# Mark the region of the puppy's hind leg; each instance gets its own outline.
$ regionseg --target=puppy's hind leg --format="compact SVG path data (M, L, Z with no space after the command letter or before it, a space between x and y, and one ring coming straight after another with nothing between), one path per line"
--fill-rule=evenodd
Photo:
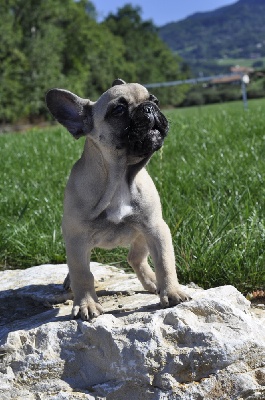
M151 268L149 264L147 259L149 252L145 239L142 235L138 235L131 245L128 256L127 260L131 267L132 267L141 283L146 290L152 293L156 293L156 278L155 274Z
M64 280L63 285L64 290L69 291L67 290L71 290L71 284L70 277L69 273L68 273Z

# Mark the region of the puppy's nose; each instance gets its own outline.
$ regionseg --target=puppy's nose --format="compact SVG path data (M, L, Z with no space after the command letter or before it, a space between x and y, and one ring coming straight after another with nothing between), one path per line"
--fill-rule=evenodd
M153 106L150 104L148 104L144 106L143 109L144 113L148 114L152 114L154 110L153 111Z

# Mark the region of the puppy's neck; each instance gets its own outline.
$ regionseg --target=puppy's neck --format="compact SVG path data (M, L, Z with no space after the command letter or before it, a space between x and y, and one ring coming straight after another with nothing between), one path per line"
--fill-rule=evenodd
M81 158L83 162L83 167L88 171L90 171L92 163L97 169L100 181L98 185L104 187L103 194L98 199L90 212L90 219L92 220L98 217L110 204L117 189L121 182L125 180L127 169L127 159L126 155L119 152L100 147L98 144L88 137L86 141L83 154ZM87 176L89 176L88 172Z
M114 148L110 148L100 144L100 145L95 141L89 137L87 137L84 148L84 152L83 154L87 162L90 164L92 160L100 160L107 167L113 164L121 166L122 165L126 166L127 162L127 157L125 151L117 150Z
M129 185L131 185L137 174L142 168L144 168L150 159L152 155L142 158L137 157L137 159L133 160L135 162L131 162L131 159L128 165L126 175L127 180Z

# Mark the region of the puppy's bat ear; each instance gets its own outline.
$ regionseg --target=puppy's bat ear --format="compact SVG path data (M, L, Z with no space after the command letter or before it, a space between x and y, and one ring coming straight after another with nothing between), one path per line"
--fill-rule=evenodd
M77 139L80 137L85 135L91 131L93 127L92 106L93 103L88 100L80 98L80 97L66 90L60 89L52 89L47 92L46 97L46 103L49 110L56 120L68 129L69 132Z
M114 80L112 84L112 87L118 85L126 84L127 83L123 80L119 78L118 78Z

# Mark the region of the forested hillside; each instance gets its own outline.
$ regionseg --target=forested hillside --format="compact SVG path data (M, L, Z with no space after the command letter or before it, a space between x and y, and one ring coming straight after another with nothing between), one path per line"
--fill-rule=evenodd
M160 28L160 37L175 51L189 63L200 65L203 60L207 60L208 64L213 60L222 59L222 60L239 58L256 60L265 57L265 0L240 0L231 5L223 7L211 12L201 13L197 13L181 21L168 24Z
M43 116L48 117L44 101L45 93L50 87L62 87L93 100L110 86L114 78L120 77L128 81L136 81L142 83L187 78L187 69L183 67L181 59L175 55L159 37L156 28L151 21L142 21L140 8L127 5L118 10L117 14L108 16L102 23L98 23L96 9L90 1L84 0L0 0L0 35L1 39L0 54L0 123L27 119L34 120ZM177 91L170 88L160 93L162 102L175 105L182 101L185 87Z

